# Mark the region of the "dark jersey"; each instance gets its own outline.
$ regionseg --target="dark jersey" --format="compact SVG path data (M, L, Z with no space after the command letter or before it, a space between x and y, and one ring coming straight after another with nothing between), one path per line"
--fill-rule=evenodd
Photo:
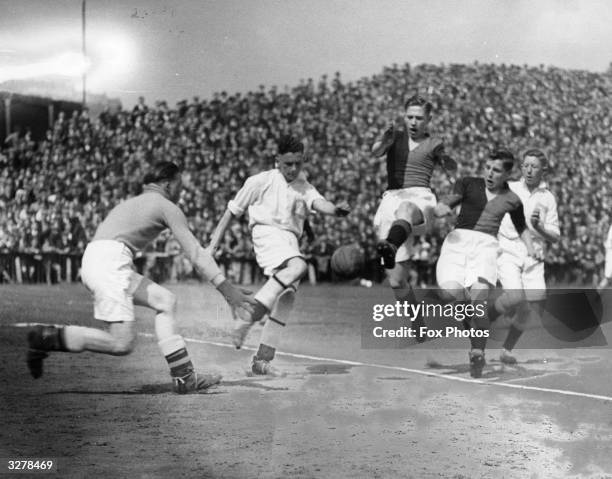
M469 229L492 235L496 237L502 220L507 212L508 213L519 235L527 228L522 203L518 195L511 191L506 183L504 189L491 200L487 200L485 180L479 177L465 177L457 180L454 187L454 197L451 206L461 203L461 209L456 222L455 228Z
M409 135L405 127L396 132L394 142L386 152L386 161L389 190L413 187L430 187L430 181L435 164L439 164L444 153L444 148L441 139L428 136L413 150L409 152Z

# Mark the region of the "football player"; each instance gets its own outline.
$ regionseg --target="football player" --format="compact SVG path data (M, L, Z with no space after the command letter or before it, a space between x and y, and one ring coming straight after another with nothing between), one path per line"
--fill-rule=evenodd
M529 255L525 244L519 239L519 235L507 214L502 221L498 236L500 249L497 261L499 280L505 292L494 302L495 310L490 319L494 319L497 314L516 314L503 345L500 360L506 364L516 364L516 359L511 353L530 319L539 317L546 294L545 274L543 261L538 261ZM541 258L545 256L546 243L556 243L560 237L560 232L556 201L553 195L547 188L543 178L548 166L546 155L540 149L529 149L523 155L521 169L523 178L508 183L509 187L522 201L527 225L532 234L534 248Z
M455 183L453 193L439 202L435 211L436 216L447 216L455 206L461 206L454 229L445 238L436 267L437 280L443 299L448 300L471 302L477 311L487 311L486 304L490 291L497 282L497 267L496 262L498 250L497 234L503 217L508 213L514 226L525 246L529 256L537 260L541 258L534 249L525 220L522 203L518 195L510 190L507 183L514 164L514 155L506 149L495 149L486 161L484 177L462 177ZM471 323L472 329L476 330L471 337L471 350L469 354L471 376L476 378L481 377L485 361L484 352L488 335L481 332L489 330L489 321L488 314L473 316Z
M213 251L218 247L222 237L232 218L239 217L248 211L249 223L256 260L268 279L254 297L256 301L253 313L247 321L240 321L239 326L233 331L232 340L236 348L240 349L252 325L269 315L262 332L258 351L252 359L251 372L260 375L279 375L278 371L270 363L273 359L280 340L281 333L292 309L299 281L307 270L307 263L299 248L299 239L302 235L305 221L310 211L316 211L326 215L345 216L349 213L349 206L344 203L337 205L327 200L308 182L302 169L304 161L304 144L294 137L286 135L279 140L276 161L277 167L257 174L248 178L233 200L228 203L228 207L213 233L210 246Z
M371 152L378 157L385 155L388 180L388 185L374 218L374 225L380 240L377 245L377 254L381 259L396 300L402 302L407 301L413 304L417 302L408 280L410 274L408 262L411 255L412 236L425 234L427 222L436 204L436 198L430 187L430 182L434 168L438 166L448 172L456 171L456 162L445 153L442 139L429 135L428 128L432 112L432 104L420 96L416 95L409 98L404 104L404 116L401 123L390 125L379 140L374 143ZM416 323L416 330L420 332L421 318Z
M120 356L131 353L136 335L134 323L134 304L148 307L156 311L155 330L160 350L168 362L175 392L182 394L204 390L220 382L221 376L217 374L197 374L187 351L185 341L175 330L176 298L174 294L135 271L133 261L136 252L141 251L165 229L169 228L202 276L213 284L237 313L245 316L253 312L255 300L228 282L210 254L202 248L188 227L186 217L176 204L182 187L182 176L179 167L170 161L159 162L144 178L143 193L116 205L97 229L93 239L86 247L82 260L81 276L84 284L94 295L94 318L106 322L107 330L70 325L62 326L35 326L28 334L29 349L27 363L33 377L38 378L43 374L43 361L50 351L78 352L87 351Z

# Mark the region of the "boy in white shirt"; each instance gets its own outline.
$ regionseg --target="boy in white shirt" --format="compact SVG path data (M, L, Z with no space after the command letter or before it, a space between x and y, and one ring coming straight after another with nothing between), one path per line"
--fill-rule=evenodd
M304 145L293 136L285 136L280 139L278 145L277 168L259 173L248 178L234 199L228 203L228 207L212 236L210 248L216 249L232 218L241 216L248 211L254 250L257 262L269 279L255 295L255 310L249 321L242 321L233 333L233 342L237 349L241 347L252 325L268 314L269 318L264 327L258 351L252 362L253 374L276 375L275 371L270 364L280 340L280 334L293 305L299 280L307 272L307 264L298 247L308 213L312 210L328 215L345 216L350 212L347 204L336 205L325 199L306 179L302 170L304 158Z
M495 301L495 314L516 314L504 343L500 359L504 364L516 364L516 359L511 353L529 320L532 316L541 314L543 302L546 298L545 274L543 261L537 261L527 255L527 251L507 214L503 219L498 235L500 249L497 261L498 277L505 292ZM524 152L521 166L522 178L517 181L509 182L510 189L519 196L523 204L528 227L531 233L534 248L540 257L544 257L547 242L557 242L560 237L560 232L556 201L543 180L548 164L545 154L540 149L531 149Z

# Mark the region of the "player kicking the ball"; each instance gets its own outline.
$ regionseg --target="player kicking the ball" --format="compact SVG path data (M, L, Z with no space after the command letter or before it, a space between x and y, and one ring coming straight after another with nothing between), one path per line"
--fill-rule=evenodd
M346 204L336 205L325 199L306 179L302 170L304 158L304 145L294 137L286 136L278 141L277 168L259 173L248 178L233 200L229 202L228 207L213 234L210 247L214 250L218 247L221 239L232 218L242 216L247 210L256 259L268 279L261 289L254 296L256 303L250 321L241 321L231 337L238 350L242 345L252 325L267 314L269 318L264 325L258 350L252 361L252 373L263 375L278 375L270 363L273 359L280 340L281 332L287 321L292 309L299 280L307 272L307 264L299 249L299 242L308 213L312 210L328 215L345 216L350 212Z
M431 117L432 104L416 94L406 101L403 124L390 126L384 133L381 139L375 142L371 152L378 157L386 154L388 185L374 218L374 225L380 240L377 246L377 252L383 263L396 300L402 302L417 303L413 292L408 282L412 236L425 233L427 221L436 205L436 198L430 187L431 177L436 164L448 172L456 170L456 163L445 152L441 139L429 135L428 128Z
M507 182L514 164L514 158L510 150L498 149L492 152L485 164L485 177L462 177L455 183L453 193L436 205L435 216L446 216L456 206L461 206L455 227L447 236L442 246L436 269L437 281L444 300L473 302L478 310L486 312L486 308L477 303L486 303L490 291L496 283L497 277L498 230L504 215L508 213L515 228L525 245L529 256L540 261L540 257L535 251L526 225L522 202L518 195L509 189ZM481 377L485 361L484 352L486 344L486 334L475 334L471 336L470 367L471 377ZM489 330L489 321L488 314L472 317L472 329Z
M155 327L159 347L168 362L175 392L182 394L204 390L220 382L222 376L215 374L197 374L189 357L184 340L175 330L176 297L168 290L135 272L133 263L134 253L143 249L165 229L169 228L202 276L212 282L238 315L247 315L253 312L255 301L226 280L211 255L203 249L188 228L187 219L176 204L182 187L182 179L179 167L171 162L160 162L144 178L144 189L142 193L117 205L99 226L92 241L87 246L82 259L81 279L94 296L94 317L108 324L107 330L76 326L37 326L28 333L29 350L27 361L31 373L36 379L43 374L43 360L50 351L78 352L89 351L119 356L128 354L132 351L135 339L134 316L134 303L156 310Z
M498 236L500 250L497 260L499 280L505 292L496 300L490 319L493 320L497 314L515 315L503 345L500 361L506 364L516 364L516 359L511 353L530 319L540 317L546 295L544 263L529 256L526 246L521 240L508 215L502 221ZM522 180L509 182L509 187L522 201L528 227L532 234L534 247L539 256L543 258L547 242L556 243L560 237L560 232L556 201L553 195L547 188L543 179L548 163L545 155L540 149L530 149L524 153L521 167Z

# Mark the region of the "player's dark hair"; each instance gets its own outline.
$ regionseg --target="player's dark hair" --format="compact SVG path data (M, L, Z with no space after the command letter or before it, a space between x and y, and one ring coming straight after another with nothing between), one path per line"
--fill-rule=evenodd
M304 144L295 137L290 135L284 135L279 139L277 147L278 149L278 154L281 155L288 153L304 153Z
M163 161L154 165L150 171L145 175L143 180L143 184L156 183L175 179L180 172L179 166L172 162L168 161Z
M515 164L515 158L512 152L505 148L496 148L489 153L489 158L493 160L502 160L502 163L504 170L508 171L512 170Z
M415 94L406 100L404 107L405 110L412 106L418 106L423 108L425 113L429 116L431 112L433 107L431 103L423 97L417 94Z
M546 154L541 150L536 148L532 148L527 150L523 153L522 157L523 161L527 156L537 157L543 169L546 169L548 166L548 160Z

